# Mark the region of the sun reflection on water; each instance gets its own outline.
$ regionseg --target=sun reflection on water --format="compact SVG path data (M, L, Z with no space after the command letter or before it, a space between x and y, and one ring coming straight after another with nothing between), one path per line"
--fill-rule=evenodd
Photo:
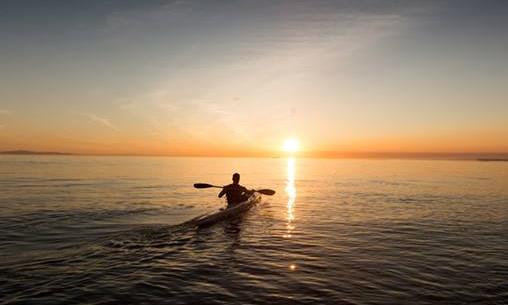
M295 158L288 158L287 163L287 173L286 192L288 197L287 208L287 214L286 233L284 234L284 238L292 238L292 233L295 228L293 222L295 218L294 211L294 206L296 197L295 176ZM292 263L288 266L291 271L296 271L296 265Z
M295 227L292 223L295 218L294 213L294 205L296 197L295 176L295 158L288 158L287 163L287 175L286 192L288 197L287 208L287 221L285 238L290 238L291 234Z

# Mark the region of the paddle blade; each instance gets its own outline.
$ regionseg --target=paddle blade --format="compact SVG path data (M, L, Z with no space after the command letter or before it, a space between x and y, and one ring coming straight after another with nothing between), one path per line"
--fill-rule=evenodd
M275 194L276 192L274 190L268 189L260 189L262 190L257 190L255 191L264 195L268 195L270 196Z
M195 182L194 187L199 189L204 188L208 188L215 187L215 186L210 184L204 183L196 183Z

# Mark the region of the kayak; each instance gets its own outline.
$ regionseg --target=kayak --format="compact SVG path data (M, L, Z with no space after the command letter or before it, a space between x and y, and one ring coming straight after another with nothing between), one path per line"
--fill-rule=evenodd
M253 193L247 200L240 203L232 207L224 209L220 209L219 211L213 212L199 216L188 221L182 225L186 225L196 227L203 227L210 226L214 224L227 219L231 219L239 216L251 209L255 205L261 201L261 195L257 193Z

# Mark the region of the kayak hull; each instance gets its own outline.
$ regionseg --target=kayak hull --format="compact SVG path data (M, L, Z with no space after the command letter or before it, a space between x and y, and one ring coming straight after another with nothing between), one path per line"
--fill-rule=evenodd
M199 216L187 222L186 224L196 227L203 227L210 226L217 223L227 219L231 219L239 216L251 209L256 204L261 201L261 195L254 193L247 200L229 208L219 210L219 211Z

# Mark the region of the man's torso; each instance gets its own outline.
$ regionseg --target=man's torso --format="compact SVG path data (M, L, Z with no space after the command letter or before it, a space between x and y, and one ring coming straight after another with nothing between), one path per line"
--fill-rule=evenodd
M231 184L224 187L226 194L227 201L228 205L234 205L239 203L245 200L246 199L244 194L247 190L246 188L238 184Z

